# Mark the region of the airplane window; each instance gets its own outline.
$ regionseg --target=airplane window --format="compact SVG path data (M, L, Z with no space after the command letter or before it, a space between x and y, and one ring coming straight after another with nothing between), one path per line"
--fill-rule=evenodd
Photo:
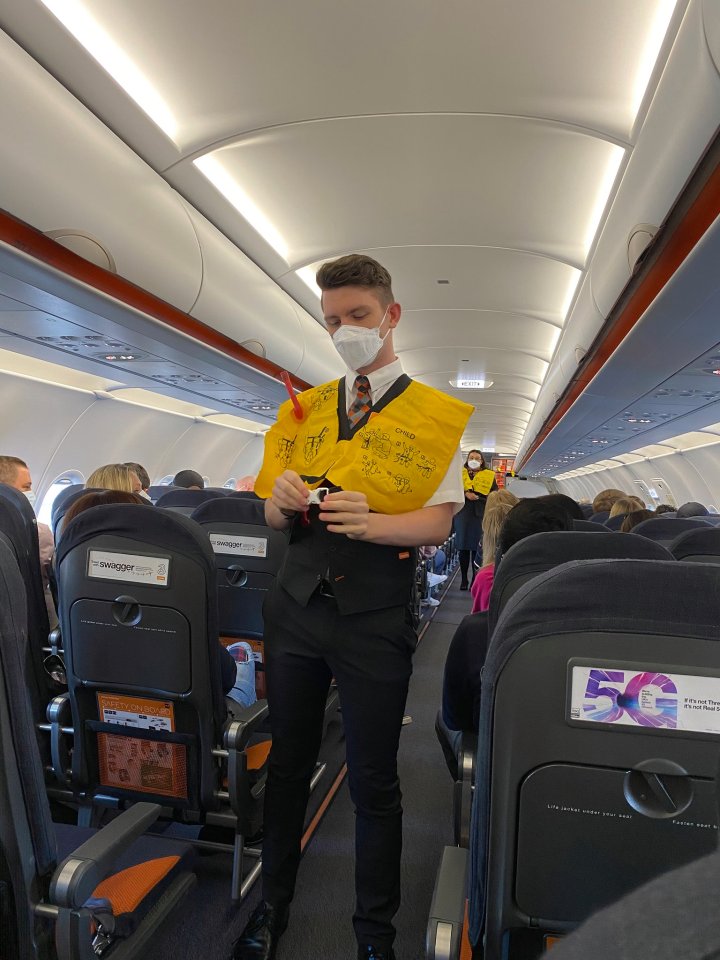
M203 475L203 479L205 487L211 486L210 485L210 478L207 476Z
M174 473L173 475L167 475L158 481L157 485L171 485L174 477Z
M57 477L52 484L43 498L37 514L37 518L39 522L50 525L52 508L56 497L63 489L69 485L79 483L84 483L85 479L82 473L70 470Z
M235 489L236 477L230 477L223 485L224 488L233 490Z

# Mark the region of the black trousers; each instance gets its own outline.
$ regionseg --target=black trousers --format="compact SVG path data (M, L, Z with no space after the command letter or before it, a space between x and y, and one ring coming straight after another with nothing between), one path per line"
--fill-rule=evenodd
M306 608L300 607L278 584L268 596L264 608L266 673L272 739L265 803L263 859L263 897L274 906L289 903L294 893L309 786L321 742L325 704L332 676L337 680L345 729L349 787L356 814L356 909L352 922L358 942L384 949L391 947L396 932L391 922L400 904L400 864L402 840L402 806L397 770L397 753L416 639L407 608L399 607L344 616L339 613L334 599L314 595Z

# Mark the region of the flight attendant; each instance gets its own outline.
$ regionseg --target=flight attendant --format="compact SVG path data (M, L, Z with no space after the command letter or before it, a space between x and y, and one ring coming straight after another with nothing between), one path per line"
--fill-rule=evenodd
M464 495L464 504L462 509L454 519L454 527L456 535L456 547L459 552L461 579L460 589L466 591L469 587L468 570L471 566L471 561L479 545L482 534L482 523L486 501L489 493L498 488L494 471L487 468L482 452L478 450L471 450L468 454L462 472Z
M360 959L393 960L394 918L400 902L401 796L397 772L397 752L416 638L409 608L415 575L417 545L441 543L449 533L453 514L463 503L459 441L473 408L405 375L393 349L393 332L402 316L386 269L368 256L351 255L323 265L317 275L326 327L348 370L342 378L299 394L301 420L288 400L266 437L264 460L254 491L265 499L266 522L275 529L290 529L290 545L276 585L264 604L266 675L273 743L266 790L263 857L263 898L234 947L233 960L270 960L285 929L295 886L309 786L321 741L325 704L332 676L337 680L343 709L350 794L356 810L356 907L353 921ZM309 503L311 489L330 488L321 503Z

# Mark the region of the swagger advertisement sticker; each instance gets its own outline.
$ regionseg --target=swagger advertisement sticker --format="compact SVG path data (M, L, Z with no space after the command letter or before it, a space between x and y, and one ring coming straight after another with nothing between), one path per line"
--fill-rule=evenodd
M571 720L645 728L659 728L702 733L720 734L720 678L607 667L574 665L572 669L572 684L570 714Z

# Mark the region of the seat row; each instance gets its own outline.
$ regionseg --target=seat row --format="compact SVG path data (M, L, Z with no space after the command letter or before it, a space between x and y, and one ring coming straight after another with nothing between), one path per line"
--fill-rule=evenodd
M714 783L720 739L720 682L717 671L720 613L720 529L707 527L681 534L680 540L703 537L705 554L677 561L659 542L618 532L600 538L581 531L536 534L510 548L497 569L489 612L466 618L461 628L474 630L476 643L487 645L478 710L477 746L471 828L465 831L469 848L447 848L439 873L428 932L429 957L458 955L465 895L470 901L470 941L484 946L486 960L537 956L549 938L565 935L596 910L663 871L709 853L718 843ZM450 953L440 945L452 941Z

